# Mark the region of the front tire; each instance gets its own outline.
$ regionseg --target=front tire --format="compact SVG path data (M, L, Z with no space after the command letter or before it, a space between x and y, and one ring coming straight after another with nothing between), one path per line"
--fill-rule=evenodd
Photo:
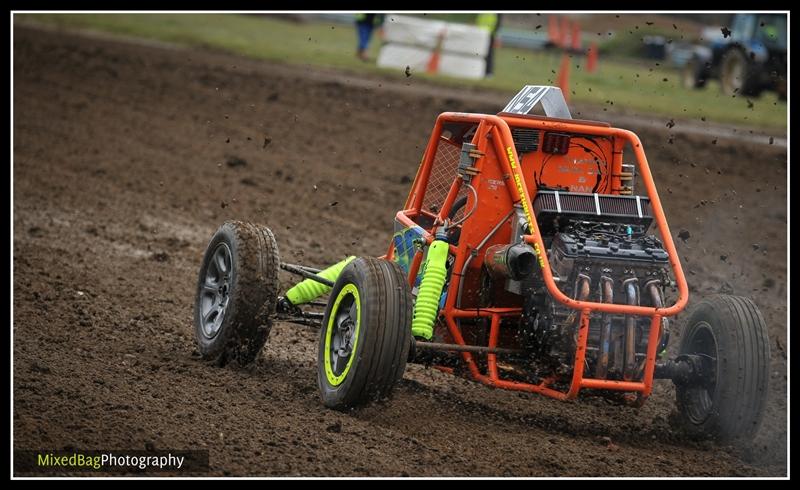
M241 367L254 361L266 342L272 325L272 316L275 311L279 288L278 276L279 260L277 245L274 236L268 228L242 221L226 221L214 234L205 252L198 278L194 317L196 344L203 359L216 361L220 367L235 359Z
M412 296L403 272L396 263L377 258L358 258L348 264L336 280L323 318L318 350L318 387L324 406L339 410L346 410L389 395L397 382L402 378L408 356L411 340Z
M758 430L763 414L768 390L769 368L769 343L766 325L758 308L749 298L724 295L717 295L704 300L695 308L681 337L680 355L696 355L704 359L704 370L709 373L704 383L688 385L676 384L677 403L681 425L692 436L709 436L724 442L752 438Z
M684 65L681 71L681 78L682 86L687 89L697 89L705 87L708 76L703 62L698 58L692 58Z

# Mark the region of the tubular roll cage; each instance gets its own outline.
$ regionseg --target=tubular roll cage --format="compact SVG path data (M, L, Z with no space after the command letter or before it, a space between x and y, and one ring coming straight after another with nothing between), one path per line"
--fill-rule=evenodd
M510 390L539 393L561 400L575 399L581 388L613 390L637 393L637 403L642 402L651 394L662 318L674 315L683 310L688 300L688 287L641 143L636 133L623 129L561 120L533 119L506 114L502 116L467 113L445 112L438 117L404 210L397 212L396 219L405 226L422 228L412 219L425 213L436 220L430 233L423 229L423 236L429 245L433 241L435 229L448 216L463 181L456 175L437 216L421 210L443 125L447 123L466 123L477 124L472 144L490 140L504 173L522 185L506 185L513 203L521 205L530 222L531 234L523 235L523 240L534 248L548 292L559 302L580 312L579 325L572 378L569 389L565 392L551 387L555 379L550 378L536 384L501 379L498 373L497 354L490 352L487 356L488 373L481 373L472 352L460 352L472 379L487 385ZM679 298L672 306L650 307L576 300L567 296L556 285L545 250L545 246L532 210L532 200L519 164L519 159L506 118L512 120L515 127L585 134L615 138L615 149L617 139L632 144L639 171L651 202L653 213L677 283ZM621 381L583 377L591 312L644 316L651 317L643 378L639 381ZM497 348L501 317L522 315L522 308L458 308L455 304L459 291L453 290L447 295L444 307L440 312L456 345L467 346L455 319L468 318L490 318L488 348ZM450 245L450 253L456 257L452 270L461 271L469 253L463 240L458 246ZM408 276L409 285L414 285L422 259L422 251L418 249L411 263ZM473 163L476 168L481 169L486 157L481 157ZM392 259L394 250L391 244L386 257ZM460 287L451 282L449 288Z

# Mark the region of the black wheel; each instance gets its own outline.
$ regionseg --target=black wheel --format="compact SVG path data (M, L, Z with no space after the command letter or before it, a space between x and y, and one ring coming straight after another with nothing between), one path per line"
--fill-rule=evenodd
M787 83L785 77L781 77L776 80L775 85L775 89L778 96L779 100L783 101L787 101Z
M411 338L412 301L411 292L403 272L397 264L383 259L369 258L358 258L348 264L335 282L322 322L318 356L318 384L322 400L327 407L343 410L389 395L397 381L402 377L408 356Z
M760 92L757 68L748 59L744 52L740 49L735 48L729 50L723 55L720 68L720 82L723 93L729 96L735 95L752 96L757 96Z
M703 61L698 58L692 58L683 65L683 69L681 71L681 83L683 87L688 89L701 88L705 87L708 79L708 74L703 62Z
M279 259L277 246L273 234L268 228L250 223L237 221L226 221L214 234L206 250L198 278L194 318L196 343L203 358L224 365L234 359L242 366L254 361L268 338L279 289L278 275Z
M711 437L725 442L753 437L761 422L767 394L769 374L769 344L766 326L758 308L750 299L736 296L718 295L702 301L694 310L681 337L680 355L697 355L702 361L703 371L706 375L704 382L688 385L676 384L677 402L680 422L690 435Z
M701 88L705 87L707 80L707 76L704 64L699 58L692 58L684 65L681 71L681 81L684 88L691 89Z

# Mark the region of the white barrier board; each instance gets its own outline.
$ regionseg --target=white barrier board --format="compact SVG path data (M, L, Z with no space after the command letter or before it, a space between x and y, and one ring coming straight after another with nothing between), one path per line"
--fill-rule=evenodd
M383 25L384 42L412 45L421 47L434 48L437 44L439 36L447 24L441 21L435 21L400 15L390 14L386 16Z
M488 51L490 36L489 32L476 26L449 23L448 25L442 48L444 52L453 53L457 53L483 57L487 55Z
M382 47L376 63L381 67L404 69L408 66L412 72L417 71L425 71L433 54L433 50L398 44L387 44ZM485 72L485 61L482 57L454 54L442 53L439 60L438 73L449 76L473 79L482 79Z
M386 17L384 24L384 43L377 61L378 66L397 68L410 67L412 71L425 70L440 41L441 42L438 72L449 76L474 79L483 78L486 64L485 57L488 51L489 33L479 27L391 14Z
M408 65L412 71L424 71L432 55L434 50L401 44L394 44L392 43L383 45L377 60L378 67L399 68L403 69Z

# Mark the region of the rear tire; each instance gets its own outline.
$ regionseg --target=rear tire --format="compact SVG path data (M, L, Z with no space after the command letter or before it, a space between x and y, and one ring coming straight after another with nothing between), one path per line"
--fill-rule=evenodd
M676 390L680 424L690 435L709 437L725 442L752 438L758 430L763 414L768 390L769 370L769 343L766 325L758 308L749 298L723 295L717 295L702 301L694 310L681 337L680 355L693 354L709 358L710 377L701 385L688 386L677 384Z
M758 81L758 74L757 70L741 49L734 48L727 51L722 57L720 69L720 83L723 93L728 96L738 95L747 96L757 96L761 92Z
M396 263L377 258L358 258L348 264L336 280L323 318L318 351L318 386L324 406L339 410L345 410L389 395L397 382L402 378L409 352L411 337L412 300L410 288L402 271Z
M238 221L226 221L214 234L205 252L198 279L194 313L195 337L199 352L204 359L214 361L221 366L235 359L241 367L254 361L266 342L271 328L279 290L278 274L279 260L278 249L273 234L268 228L250 223Z

